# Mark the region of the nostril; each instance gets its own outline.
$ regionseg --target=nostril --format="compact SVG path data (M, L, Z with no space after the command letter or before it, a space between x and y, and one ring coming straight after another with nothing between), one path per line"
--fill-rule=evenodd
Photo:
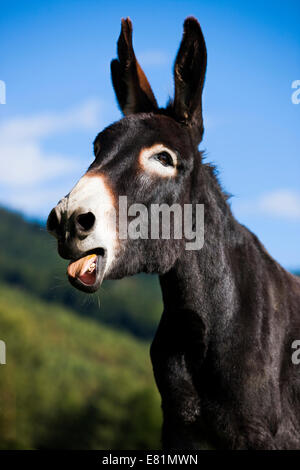
M47 230L52 233L55 234L57 234L58 229L59 225L59 222L57 214L55 207L54 209L52 209L48 217L47 222Z
M78 225L79 229L86 231L89 231L93 226L95 222L95 217L93 213L91 212L86 212L88 213L80 214L78 215L76 219L77 227Z

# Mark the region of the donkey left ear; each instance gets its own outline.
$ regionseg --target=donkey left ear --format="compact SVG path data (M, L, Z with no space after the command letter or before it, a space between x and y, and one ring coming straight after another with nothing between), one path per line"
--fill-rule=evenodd
M111 73L114 90L121 109L124 115L142 112L150 112L156 110L158 106L150 85L146 77L135 56L132 43L132 24L129 18L122 19L121 32L118 41L118 59L111 61Z
M202 138L204 130L202 111L202 94L204 85L207 62L207 52L204 37L199 24L195 18L190 17L185 20L183 37L180 46L175 62L174 69L175 91L175 97L171 106L172 112L177 120L187 125L192 127L196 139L200 142Z

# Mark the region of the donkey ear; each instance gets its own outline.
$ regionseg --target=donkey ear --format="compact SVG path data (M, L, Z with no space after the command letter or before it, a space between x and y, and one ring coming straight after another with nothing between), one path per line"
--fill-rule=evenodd
M111 73L113 85L119 105L124 115L142 112L150 112L155 110L158 106L150 85L135 56L132 44L132 24L129 18L122 19L121 28L121 32L119 37L117 46L118 52L118 59L111 61Z
M207 54L205 42L199 23L195 18L190 17L185 20L183 37L180 46L175 62L174 69L175 91L175 97L172 106L172 111L176 119L181 122L192 127L194 132L195 137L200 142L204 133L202 110L202 94L205 78L207 62Z

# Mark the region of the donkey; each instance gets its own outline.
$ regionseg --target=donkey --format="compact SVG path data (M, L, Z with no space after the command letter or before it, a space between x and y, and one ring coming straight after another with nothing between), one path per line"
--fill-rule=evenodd
M162 398L163 421L162 444L164 449L294 449L300 447L300 368L292 360L294 339L300 338L300 281L281 267L268 253L257 237L235 219L212 165L203 161L203 155L197 148L203 137L202 94L205 79L207 56L205 41L199 24L194 17L185 19L183 36L174 65L175 96L164 109L159 108L149 83L135 56L132 43L132 25L129 19L123 19L118 44L118 58L111 62L112 82L120 108L125 117L103 130L94 141L95 160L72 190L50 213L47 223L48 231L57 238L59 256L69 260L68 277L72 285L88 293L96 292L103 279L116 279L142 272L159 274L164 310L150 352L156 383ZM184 238L157 239L120 236L119 226L112 223L112 214L119 214L119 196L127 196L128 204L139 203L149 207L153 204L203 204L205 209L205 242L201 250L186 250ZM132 220L126 212L125 219Z

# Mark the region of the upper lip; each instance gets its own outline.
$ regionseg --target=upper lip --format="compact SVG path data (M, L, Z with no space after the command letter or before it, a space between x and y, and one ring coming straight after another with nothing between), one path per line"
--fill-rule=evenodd
M102 248L97 247L99 248L94 248L87 251L79 254L74 257L69 257L68 259L73 262L74 261L76 261L82 258L91 254L95 254L98 256L104 256L105 254L105 250Z

